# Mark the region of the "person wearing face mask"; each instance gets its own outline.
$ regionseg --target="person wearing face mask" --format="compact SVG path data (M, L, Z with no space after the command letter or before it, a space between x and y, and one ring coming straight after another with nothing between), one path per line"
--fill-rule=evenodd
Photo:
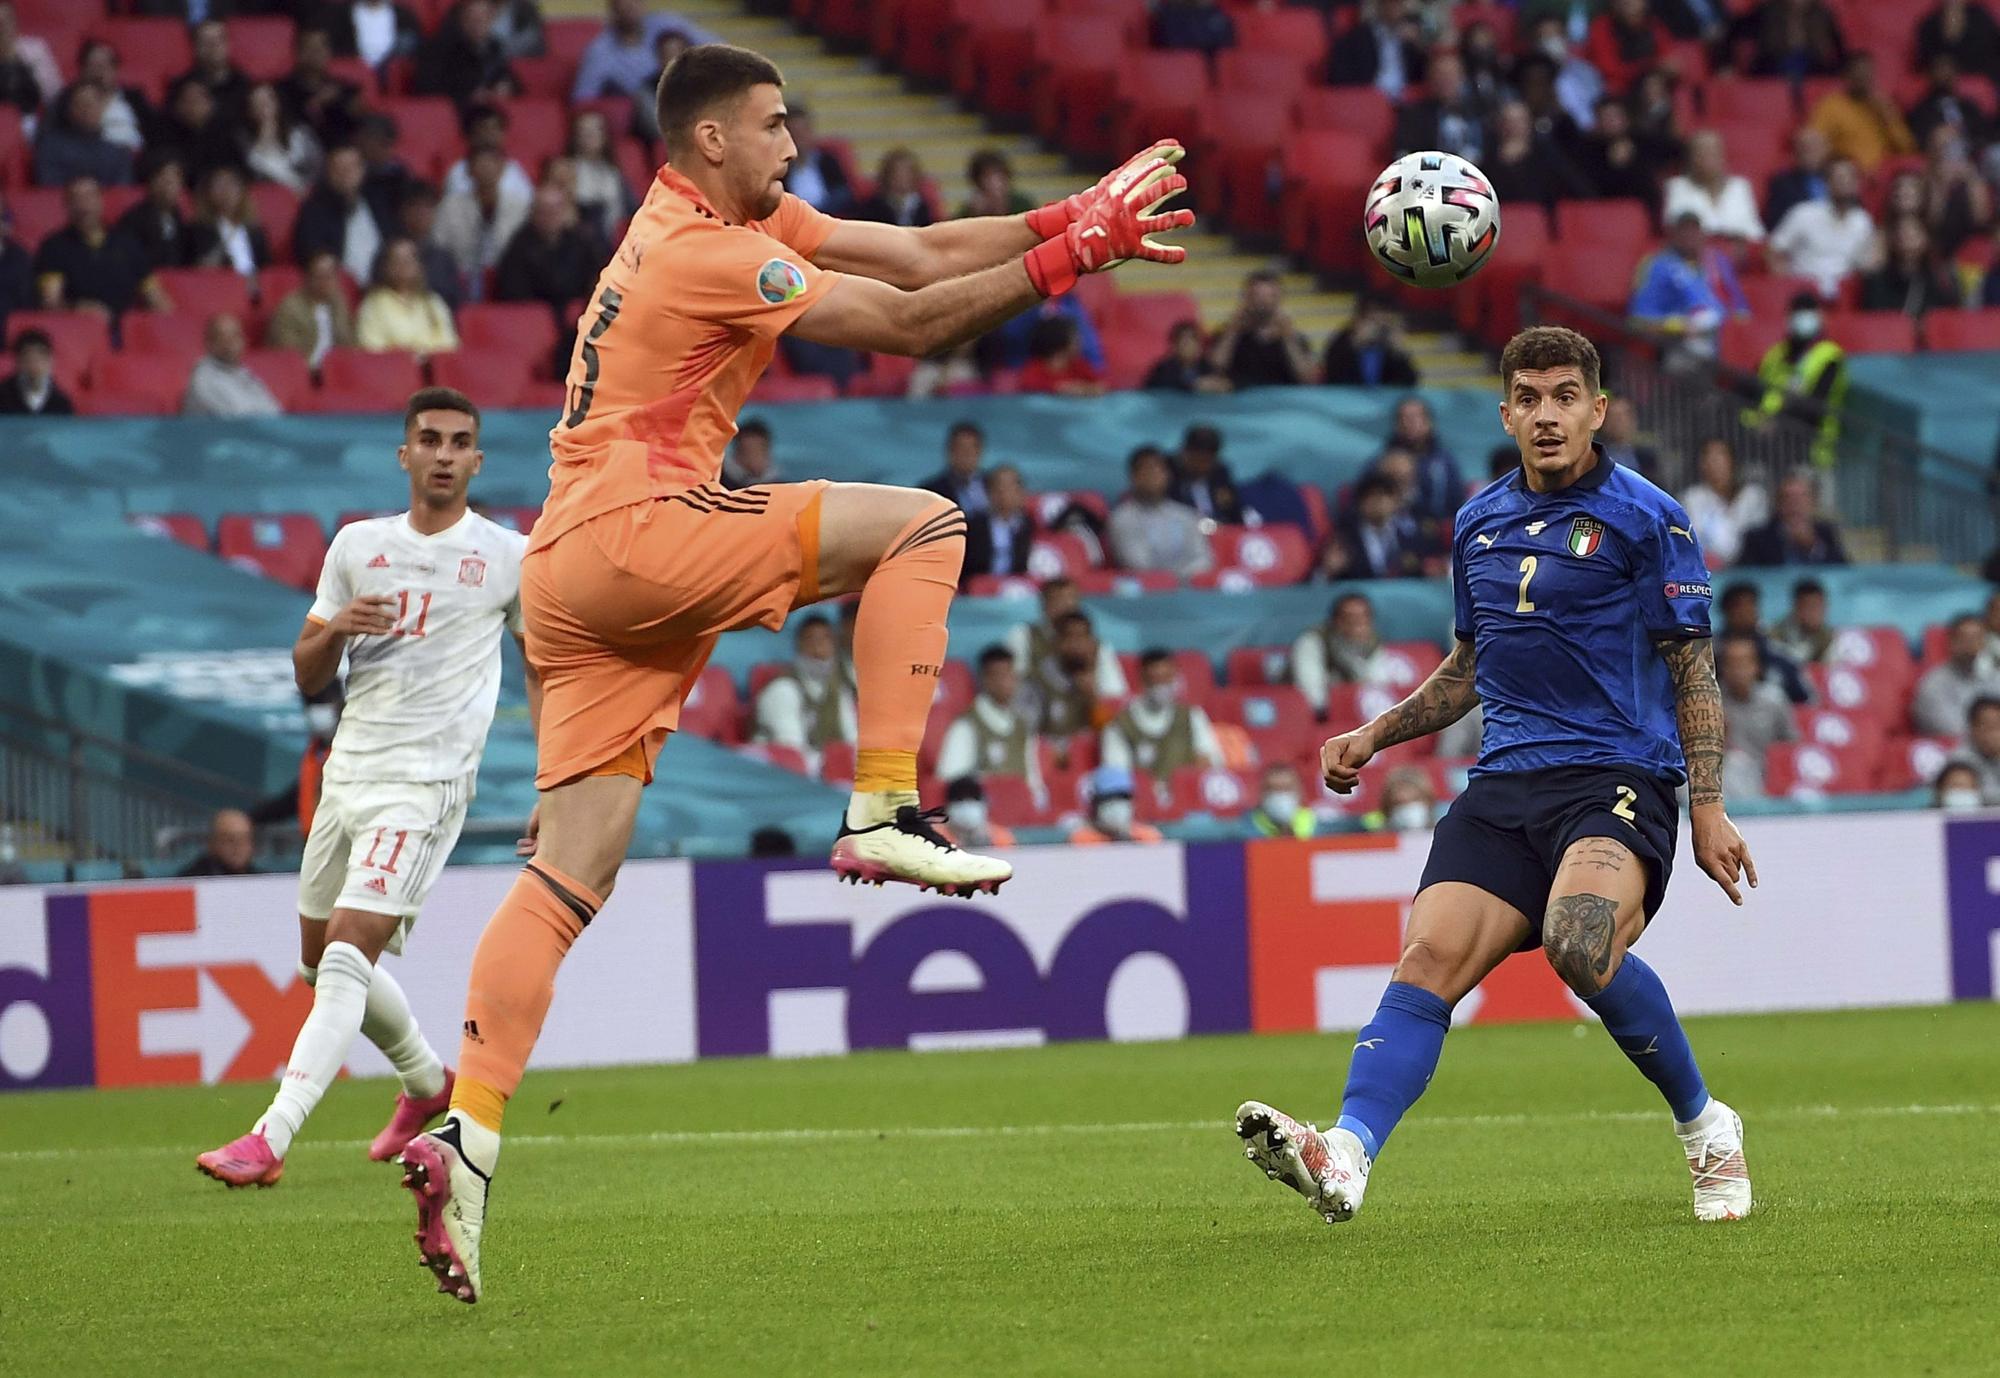
M1207 713L1199 706L1185 703L1179 670L1170 652L1155 647L1144 652L1140 662L1141 691L1103 732L1100 744L1100 760L1107 764L1143 771L1162 781L1184 766L1199 765L1222 769L1227 763Z
M1255 836L1310 838L1319 831L1319 816L1303 802L1299 771L1289 763L1279 762L1266 767L1263 775L1259 803L1245 817Z
M763 688L755 700L755 741L790 747L803 753L816 753L834 741L852 743L857 740L856 699L838 675L837 645L832 625L824 615L813 614L800 621L792 665Z
M1933 784L1933 807L1949 813L1976 811L1984 807L1986 802L1980 786L1980 773L1972 766L1960 760L1947 763L1939 772Z
M1724 788L1757 798L1764 793L1766 754L1771 745L1798 739L1793 711L1782 690L1760 678L1761 659L1756 639L1740 632L1721 636L1716 651L1725 727L1723 772Z
M1968 767L1976 774L1982 803L1989 807L2000 806L2000 697L1982 696L1973 701L1967 716L1967 730L1963 750L1953 758L1953 763Z
M1837 460L1841 417L1849 380L1844 348L1822 334L1823 319L1819 300L1810 292L1800 292L1791 299L1785 338L1772 345L1760 362L1756 374L1766 388L1757 409L1744 415L1745 423L1756 427L1781 414L1818 427L1811 451L1815 465L1826 470Z
M945 833L958 847L984 850L1015 845L1015 836L1006 826L992 821L981 782L976 776L968 775L953 780L947 788Z
M1086 783L1089 812L1088 820L1077 827L1066 840L1072 845L1099 845L1130 842L1151 843L1162 841L1164 836L1157 828L1136 820L1134 809L1135 784L1131 771L1121 766L1104 765L1093 771Z
M1419 766L1402 766L1391 771L1384 785L1383 793L1376 809L1363 816L1362 825L1366 830L1407 832L1431 829L1435 820L1436 808L1435 792L1428 774Z
M997 644L986 647L978 658L978 692L964 713L949 725L940 745L936 765L936 775L949 781L988 774L1024 777L1036 799L1046 799L1034 721L1024 710L1029 706L1021 686L1016 657L1005 647Z

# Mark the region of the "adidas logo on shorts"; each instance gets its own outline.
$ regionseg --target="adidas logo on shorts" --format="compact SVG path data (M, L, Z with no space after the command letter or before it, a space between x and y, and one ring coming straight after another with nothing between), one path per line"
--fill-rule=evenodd
M379 876L368 878L363 888L373 893L386 895L387 889L386 880Z

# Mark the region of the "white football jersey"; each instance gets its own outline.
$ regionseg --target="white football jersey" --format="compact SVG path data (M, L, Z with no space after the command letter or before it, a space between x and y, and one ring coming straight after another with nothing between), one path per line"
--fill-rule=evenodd
M310 617L325 623L359 595L393 599L391 633L349 638L346 702L324 773L327 780L436 782L460 779L477 769L496 706L501 677L502 633L522 631L519 586L525 537L469 511L452 527L429 537L414 530L404 515L355 521L339 530L328 548Z

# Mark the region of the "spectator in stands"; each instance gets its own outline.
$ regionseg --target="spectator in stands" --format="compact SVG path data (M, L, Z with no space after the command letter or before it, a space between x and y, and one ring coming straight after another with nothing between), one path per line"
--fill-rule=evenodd
M923 186L923 172L915 154L905 147L895 147L885 153L878 167L874 190L856 205L851 218L909 227L919 227L931 224L933 217Z
M855 696L837 672L836 643L832 625L822 613L812 613L802 619L797 629L792 667L768 683L757 696L754 707L754 740L815 754L834 742L854 743L857 737Z
M1941 0L1916 27L1917 60L1920 66L1927 66L1940 53L1952 56L1962 71L2000 79L2000 28L1987 6L1978 0Z
M0 338L4 338L7 319L13 311L33 309L38 301L31 256L10 231L10 213L5 205L4 194L0 194Z
M1129 490L1113 507L1109 525L1111 554L1118 567L1131 570L1166 570L1184 578L1208 571L1214 560L1196 508L1171 497L1172 472L1165 454L1155 446L1138 447L1128 459Z
M583 109L572 116L566 149L576 168L576 198L577 206L601 238L609 243L616 228L635 208L634 194L615 158L607 123L601 111ZM796 137L797 110L788 122ZM787 186L791 188L791 177L788 173Z
M391 0L350 0L344 4L334 0L324 13L320 24L331 34L336 52L342 56L356 56L373 68L380 69L391 59L413 57L422 41L422 28L412 9Z
M1456 48L1442 44L1430 52L1425 95L1404 102L1398 109L1393 138L1399 153L1437 149L1453 153L1475 163L1484 155L1488 109L1482 104Z
M1598 435L1598 441L1608 458L1635 471L1652 481L1659 482L1661 477L1660 456L1655 448L1640 443L1641 430L1636 406L1630 397L1621 395L1611 398L1607 406L1605 421Z
M499 0L495 14L493 32L509 58L537 57L545 54L544 24L538 0Z
M343 286L339 261L332 251L321 249L306 262L303 282L278 303L267 332L267 343L273 347L293 350L305 355L310 367L317 369L328 348L354 346L358 343L352 314Z
M1354 313L1347 325L1328 340L1322 372L1325 384L1369 386L1416 387L1420 381L1414 361L1402 347L1396 331L1397 320L1394 314L1374 299L1364 296L1357 298Z
M1761 484L1755 482L1739 483L1734 451L1729 442L1719 436L1704 440L1697 451L1697 482L1682 494L1682 502L1705 553L1717 567L1736 563L1745 533L1769 520L1769 498Z
M504 185L508 156L500 149L485 146L470 154L471 187L465 192L446 194L439 205L433 239L450 254L473 299L477 299L482 275L496 266L505 247L528 218L533 193L524 196Z
M633 97L632 132L648 142L659 140L656 103L651 97L668 67L692 45L684 33L676 29L666 28L659 31L653 41L652 73L643 84L643 92Z
M1323 623L1305 631L1295 640L1290 653L1290 678L1317 717L1325 721L1332 686L1349 684L1385 686L1394 680L1395 669L1383 649L1373 616L1372 602L1362 593L1349 591L1336 596Z
M1709 359L1716 353L1718 333L1729 312L1708 272L1709 247L1697 213L1685 210L1674 220L1665 247L1643 261L1635 275L1636 285L1627 311L1633 320L1675 343L1689 355Z
M1979 777L1982 802L1986 807L2000 806L2000 698L1990 688L1971 701L1965 720L1964 748L1953 760L1971 767Z
M1973 812L1985 807L1986 802L1981 786L1981 771L1965 760L1953 760L1947 762L1938 773L1932 785L1932 806L1946 812Z
M416 178L402 158L398 148L398 126L390 116L370 110L364 114L357 127L355 146L361 154L364 169L361 190L378 226L386 232L397 223L403 196Z
M344 144L329 151L322 180L302 202L294 225L294 258L303 267L321 250L334 253L351 280L367 281L382 246L385 231L362 193L367 168L359 148Z
M1654 68L1642 77L1635 91L1628 99L1633 135L1646 159L1658 167L1676 163L1683 156L1686 140L1677 99L1678 84L1674 74L1663 68Z
M1252 836L1311 838L1319 832L1319 816L1303 802L1303 787L1298 769L1289 762L1279 761L1266 765L1262 773L1258 802L1244 817Z
M1574 181L1574 168L1567 157L1578 145L1582 130L1563 105L1556 88L1558 65L1543 53L1529 52L1514 63L1513 76L1516 95L1528 112L1530 127L1536 139L1559 153L1563 159L1562 173Z
M1016 840L1012 830L991 820L983 785L976 776L968 775L951 780L946 789L946 834L955 844L963 848L982 851L993 848L1014 846Z
M1057 754L1066 769L1069 739L1079 733L1098 731L1115 713L1116 701L1102 696L1099 685L1104 681L1101 660L1111 652L1097 639L1090 617L1079 609L1057 615L1052 654L1030 665L1029 682L1025 689L1032 712L1025 706L1041 735L1057 740ZM1118 683L1124 683L1121 668Z
M1209 354L1212 363L1226 373L1235 388L1313 383L1314 367L1310 344L1284 309L1282 278L1274 271L1260 268L1246 276L1238 309L1217 336Z
M1759 427L1780 416L1817 429L1811 450L1814 462L1824 470L1837 463L1841 417L1849 378L1844 349L1823 334L1823 316L1818 302L1809 291L1795 295L1789 308L1786 337L1771 346L1761 360L1756 374L1765 389L1755 412L1746 413L1745 421Z
M465 113L463 128L467 153L448 169L443 182L443 194L447 198L473 189L471 162L474 155L484 148L498 151L505 162L500 182L504 191L525 201L531 199L536 183L517 159L512 158L507 149L508 116L500 106L488 104L471 106Z
M1377 466L1392 447L1408 451L1415 465L1414 481L1407 496L1415 517L1448 525L1465 497L1466 485L1461 464L1436 428L1434 413L1429 403L1419 396L1406 396L1396 403L1390 435L1373 462Z
M1782 223L1792 208L1808 201L1822 201L1828 198L1827 172L1832 152L1824 134L1812 125L1802 125L1792 136L1793 165L1773 174L1768 185L1765 200L1769 226L1775 227Z
M460 343L450 308L425 282L415 243L399 236L384 243L368 290L357 315L356 330L359 346L366 350L409 350L423 357L456 349Z
M303 195L316 179L324 157L322 147L309 127L288 117L276 87L268 82L259 82L247 93L245 123L238 136L244 165L255 178L284 187L295 195Z
M1041 323L1057 319L1073 327L1081 356L1093 369L1102 370L1105 364L1102 342L1088 312L1074 292L1046 299L1002 324L978 342L978 354L984 367L991 369L1020 369L1031 357L1031 336Z
M1954 308L1962 304L1956 273L1933 247L1930 233L1921 219L1904 215L1890 222L1885 236L1887 248L1882 265L1862 278L1860 305L1865 310L1900 311L1916 318L1933 309Z
M1011 164L1005 155L987 147L972 154L967 167L968 196L955 213L956 218L1019 215L1035 208L1037 201L1015 187ZM791 122L796 136L796 111Z
M1927 66L1927 84L1922 95L1908 112L1907 121L1911 134L1920 148L1930 149L1933 132L1940 128L1952 130L1963 145L1977 147L1985 142L1991 122L1986 112L1975 102L1960 93L1961 73L1956 58L1946 51L1932 56Z
M430 39L419 45L411 85L416 94L446 96L462 107L513 97L521 93L521 85L510 64L504 43L494 32L496 7L493 0L460 0Z
M1197 422L1185 430L1173 467L1174 479L1172 497L1193 507L1202 518L1229 525L1243 524L1245 517L1232 471L1221 456L1222 436L1216 426Z
M144 196L117 220L117 227L139 243L150 269L187 267L192 261L188 222L180 209L185 189L182 165L171 147L162 149L149 149L140 155L138 170L144 186Z
M212 94L204 84L195 80L184 80L170 90L164 116L150 142L155 146L175 149L190 180L197 183L210 167L241 161L237 140L239 127L222 118Z
M1794 583L1791 592L1791 606L1787 617L1772 628L1768 638L1770 645L1801 666L1825 662L1834 634L1828 624L1828 593L1824 584L1813 578L1803 578Z
M1199 323L1190 319L1176 323L1170 330L1169 352L1155 363L1145 377L1141 387L1150 391L1173 391L1210 394L1231 391L1229 377L1212 362Z
M71 87L51 115L41 121L34 140L35 185L44 187L65 186L79 177L89 177L104 185L125 185L132 181L133 150L104 138L103 129L106 97L96 86L80 83Z
M1504 102L1497 113L1493 151L1483 166L1501 203L1539 204L1550 208L1557 200L1582 198L1590 191L1581 176L1554 141L1535 132L1530 107L1517 99Z
M1847 557L1835 524L1819 516L1817 486L1810 474L1794 473L1778 481L1775 516L1770 522L1745 534L1740 563L1748 567L1847 564Z
M279 101L286 130L303 128L321 148L354 140L362 113L359 88L331 72L336 49L330 28L307 25L296 30L292 70L273 87Z
M771 430L766 422L755 417L741 421L725 455L721 476L723 487L737 489L777 480L777 466L773 455Z
M150 105L139 88L122 84L119 71L119 56L115 47L102 39L86 39L80 51L78 83L95 86L105 97L101 133L106 140L137 152L143 147Z
M1663 219L1672 224L1684 213L1696 214L1705 233L1761 243L1766 231L1759 216L1755 195L1746 177L1729 172L1721 132L1705 129L1692 135L1688 144L1688 162L1685 171L1665 183Z
M1361 19L1332 45L1326 80L1334 86L1374 86L1392 101L1399 101L1407 88L1422 82L1426 77L1425 51L1420 23L1403 0L1373 0L1373 5L1363 3Z
M661 69L655 48L661 36L670 31L690 45L716 41L715 35L670 13L647 14L645 0L609 0L607 26L595 37L582 54L571 92L572 102L578 103L613 94L650 98Z
M1041 584L1041 621L1019 625L1008 634L1006 645L1014 653L1017 665L1025 668L1032 686L1061 676L1051 672L1058 662L1058 646L1064 619L1081 609L1081 594L1075 582L1066 576L1056 576ZM1112 703L1125 697L1129 690L1124 670L1115 653L1108 647L1094 644L1091 660L1082 667L1090 674L1093 696Z
M1604 77L1571 40L1571 30L1562 16L1544 13L1535 19L1524 51L1536 52L1554 67L1553 90L1557 101L1577 128L1591 129L1597 104L1608 95ZM1489 86L1480 86L1484 107L1489 114L1499 103L1503 83L1496 81Z
M1102 396L1106 390L1103 374L1084 357L1074 322L1062 315L1038 319L1030 332L1028 361L1018 373L1016 384L1020 392L1030 394L1052 394L1081 397Z
M1722 633L1742 633L1754 638L1759 647L1764 679L1776 684L1795 705L1808 704L1813 693L1799 667L1771 645L1764 633L1761 617L1761 594L1755 585L1743 581L1726 585L1721 591Z
M1338 520L1342 541L1354 555L1359 578L1416 577L1422 575L1423 547L1417 519L1399 505L1395 482L1383 473L1373 472L1364 475L1355 485L1353 507Z
M1365 569L1340 529L1336 527L1329 530L1315 555L1314 567L1308 578L1308 583L1337 583L1366 577Z
M1852 160L1840 159L1829 164L1826 175L1827 199L1806 201L1794 206L1772 231L1768 245L1777 271L1814 280L1823 296L1831 299L1848 276L1871 269L1880 258L1880 244L1874 221L1861 202L1861 174Z
M102 190L94 179L79 176L65 188L68 223L45 238L35 254L34 265L42 307L49 309L90 309L115 315L139 303L155 309L171 309L171 304L153 276L141 245L128 234L104 223Z
M582 224L575 205L557 188L546 184L535 192L529 219L514 235L496 266L493 296L500 301L543 301L560 317L565 304L589 295L609 251L597 234Z
M848 214L854 203L854 192L845 169L837 155L820 143L811 110L804 101L788 101L787 125L798 151L784 176L786 189L817 209L836 216Z
M983 477L987 500L985 510L971 514L967 519L962 583L982 575L1021 575L1027 572L1029 551L1036 530L1026 486L1016 466L1004 463L991 467Z
M12 105L25 116L35 115L46 101L53 100L63 84L45 39L20 34L13 4L5 0L0 5L0 104Z
M1102 732L1099 759L1106 764L1144 772L1163 782L1183 766L1196 765L1222 769L1227 763L1208 716L1202 706L1187 704L1180 671L1170 651L1155 647L1140 656L1140 691Z
M1765 761L1769 746L1798 738L1792 708L1783 692L1760 676L1760 650L1756 638L1742 633L1724 633L1717 645L1717 670L1725 722L1723 785L1735 797L1758 797L1764 793Z
M1035 724L1026 710L1031 706L1022 691L1019 669L1012 651L994 643L982 649L977 662L978 689L967 709L948 726L939 745L935 772L945 780L993 774L1026 778L1035 796L1045 799Z
M1099 767L1086 779L1084 789L1089 810L1088 819L1074 830L1066 840L1072 845L1099 845L1123 843L1156 843L1165 839L1156 827L1136 821L1134 810L1135 785L1131 772L1121 767L1105 765Z
M196 215L188 230L188 249L193 266L229 268L251 281L270 261L268 239L259 223L240 169L225 164L211 169L203 180L196 205Z
M1986 228L1993 221L1994 191L1971 160L1966 141L1958 131L1942 125L1931 131L1924 172L1904 174L1918 186L1915 210L1923 217L1939 255L1954 256L1974 234ZM1896 187L1892 184L1891 211L1897 210Z
M175 87L194 82L203 86L215 104L217 115L226 126L240 125L246 103L250 81L235 65L230 52L227 25L218 18L209 18L193 25L191 36L194 63L189 71L175 79Z
M0 386L0 415L36 415L65 416L75 414L73 402L54 381L53 370L54 356L52 343L46 331L31 327L20 332L13 343L14 371Z
M1389 770L1377 807L1361 818L1362 827L1368 831L1418 831L1430 829L1435 821L1438 807L1435 788L1427 771L1422 766L1404 765Z
M1609 91L1622 96L1645 71L1667 59L1673 39L1663 22L1652 13L1648 0L1612 0L1591 23L1584 57L1601 73Z
M1980 664L1983 670L2000 676L2000 589L1995 589L1987 598L1982 619L1986 632L1986 643L1982 651Z
M1853 161L1864 174L1871 173L1888 156L1915 153L1917 146L1899 108L1876 80L1873 57L1868 52L1856 52L1847 60L1842 87L1823 96L1812 110L1808 120L1825 134L1836 156Z
M949 428L945 442L945 468L919 485L954 502L969 515L985 509L986 497L981 470L985 449L984 431L969 419L960 419Z
M432 184L413 178L403 191L397 209L396 225L401 234L417 244L426 284L455 311L464 301L464 286L456 261L449 251L436 242L435 231L440 194Z
M1160 0L1154 9L1151 25L1152 47L1167 50L1190 50L1211 54L1236 45L1234 22L1215 0Z
M1919 735L1955 740L1965 733L1976 701L2000 694L2000 680L1981 666L1987 633L1979 616L1966 612L1952 619L1948 630L1947 657L1920 676L1911 707L1912 721Z
M1636 199L1650 204L1658 186L1654 162L1647 158L1633 131L1630 113L1624 101L1607 95L1596 101L1594 127L1579 141L1574 158L1577 171L1591 199Z
M206 351L194 366L181 406L182 416L223 418L279 415L283 408L261 379L242 363L246 342L242 323L234 314L222 313L211 317L205 331Z
M221 809L213 815L205 851L176 874L182 877L204 877L254 874L254 830L248 815L237 809Z
M1725 52L1746 41L1753 46L1748 66L1751 76L1782 77L1796 82L1810 76L1828 76L1840 71L1848 53L1837 21L1824 0L1766 0L1740 16L1732 26Z

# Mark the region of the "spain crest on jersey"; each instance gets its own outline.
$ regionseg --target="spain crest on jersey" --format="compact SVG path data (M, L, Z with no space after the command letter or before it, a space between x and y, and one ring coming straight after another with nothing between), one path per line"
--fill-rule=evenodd
M1574 520L1569 533L1567 545L1570 553L1578 558L1589 557L1600 548L1605 530L1604 523L1592 517L1580 516Z
M485 560L475 557L466 557L461 560L458 573L458 583L463 586L483 587L486 565Z

